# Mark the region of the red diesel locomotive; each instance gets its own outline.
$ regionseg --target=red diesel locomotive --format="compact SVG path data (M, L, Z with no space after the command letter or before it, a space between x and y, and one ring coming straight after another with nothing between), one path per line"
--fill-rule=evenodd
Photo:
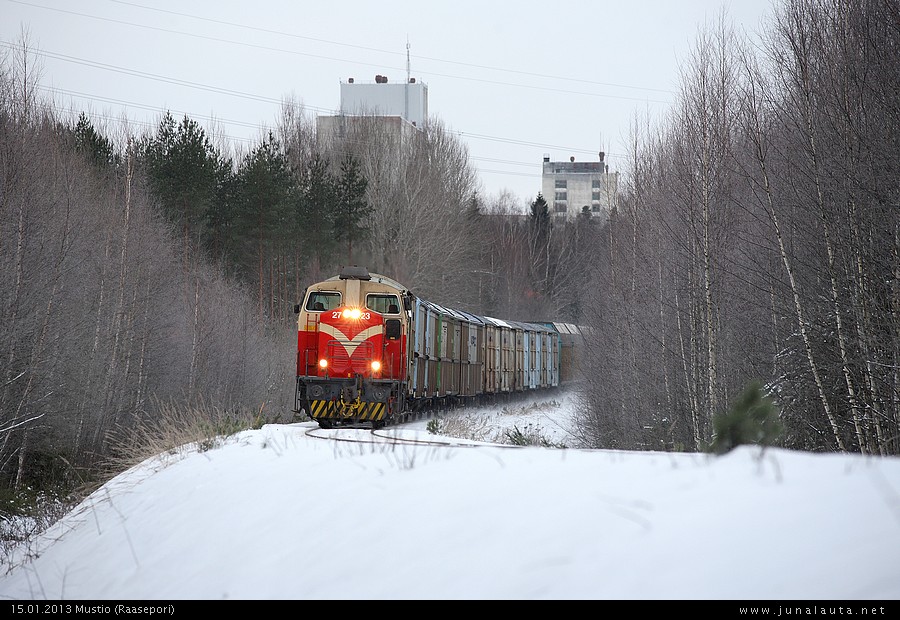
M559 387L562 343L559 330L551 323L522 323L474 315L420 299L396 281L357 266L344 268L339 275L307 287L302 303L294 307L298 317L297 378L294 412L304 412L324 428L345 425L377 428L400 421L422 410L481 401L521 392Z

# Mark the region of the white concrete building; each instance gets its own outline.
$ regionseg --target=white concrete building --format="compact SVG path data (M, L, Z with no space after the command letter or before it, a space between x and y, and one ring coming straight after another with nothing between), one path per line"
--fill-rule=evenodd
M587 162L577 162L573 156L569 161L551 162L549 154L543 157L542 186L542 195L547 202L552 216L573 219L585 211L594 216L606 218L617 200L618 172L609 173L608 165L604 162L605 153L599 152L599 161Z
M340 84L340 114L349 115L399 116L416 127L424 124L428 115L428 86L412 77L396 83L390 83L387 76L376 75L374 82L363 83L351 78Z
M352 137L355 132L366 132L369 136L373 130L398 145L416 133L418 128L424 126L428 116L427 85L411 78L391 84L386 76L376 75L374 82L360 82L351 77L340 85L340 106L338 115L318 116L316 120L317 139L321 143L333 142Z

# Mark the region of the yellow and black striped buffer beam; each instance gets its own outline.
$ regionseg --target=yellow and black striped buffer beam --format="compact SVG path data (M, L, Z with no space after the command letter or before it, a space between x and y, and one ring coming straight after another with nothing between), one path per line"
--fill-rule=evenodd
M315 400L310 402L311 415L314 419L325 418L353 418L361 421L372 420L381 420L385 417L386 409L385 403L379 402L362 402L358 405L348 406L338 401L322 400Z

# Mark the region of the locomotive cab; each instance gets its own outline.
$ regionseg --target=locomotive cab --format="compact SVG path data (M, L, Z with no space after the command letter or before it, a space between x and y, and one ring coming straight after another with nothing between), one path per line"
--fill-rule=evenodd
M374 280L364 268L345 268L339 276L317 284L307 289L303 302L295 307L298 316L297 388L294 411L303 411L323 427L345 425L380 427L404 409L403 374L406 364L401 291L389 283Z

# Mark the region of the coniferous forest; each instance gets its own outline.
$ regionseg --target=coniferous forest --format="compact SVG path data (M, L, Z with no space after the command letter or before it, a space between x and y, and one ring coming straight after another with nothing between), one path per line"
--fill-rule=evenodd
M894 0L794 0L779 4L761 37L752 41L724 18L698 31L691 58L683 65L677 103L662 121L635 116L627 166L611 213L557 222L540 193L520 207L510 196L484 197L464 143L435 118L410 135L391 133L376 117L356 119L338 139L317 140L314 116L292 102L251 148L237 148L190 118L162 113L152 129L99 121L84 111L74 119L40 94L38 74L27 40L0 58L0 485L13 494L29 489L73 489L148 451L267 422L292 420L296 338L293 308L306 286L355 263L398 280L426 299L476 313L518 320L553 320L581 324L589 334L579 359L585 405L576 422L585 447L703 451L723 432L715 420L740 408L754 385L777 405L777 431L755 439L797 450L900 454L900 62L900 9Z

